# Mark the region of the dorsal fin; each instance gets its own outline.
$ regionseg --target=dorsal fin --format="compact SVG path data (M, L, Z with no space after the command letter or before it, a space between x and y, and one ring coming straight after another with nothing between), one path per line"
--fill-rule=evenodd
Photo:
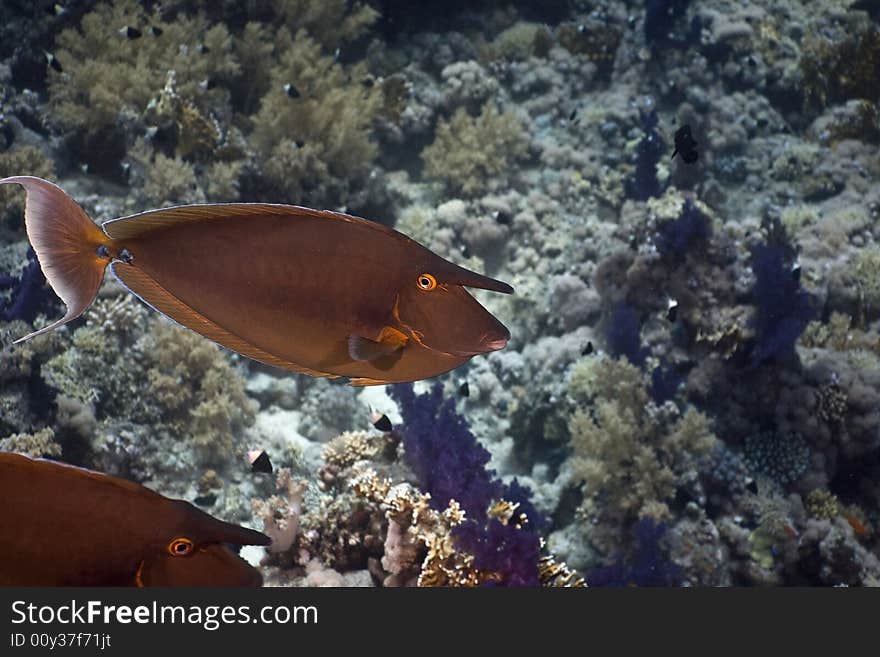
M105 222L102 226L107 235L114 239L121 240L136 238L152 231L185 222L218 220L236 217L253 217L271 215L299 218L307 217L340 220L363 225L373 229L389 233L395 232L385 226L362 218L327 210L318 210L292 205L255 203L226 203L224 204L207 204L185 205L147 211Z
M147 274L133 266L116 260L111 266L111 271L124 285L145 302L161 313L180 324L225 347L254 360L270 365L319 377L338 378L338 375L315 371L269 353L224 329L174 296Z

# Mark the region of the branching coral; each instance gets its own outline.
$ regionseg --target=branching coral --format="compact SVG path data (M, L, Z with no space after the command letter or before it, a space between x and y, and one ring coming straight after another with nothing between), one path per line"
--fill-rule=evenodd
M15 175L30 175L50 179L54 177L55 169L53 161L41 150L31 145L19 145L0 153L0 178ZM0 187L0 207L4 208L3 214L13 218L19 228L23 228L21 217L23 213L25 196L24 190L16 186L5 185Z
M316 38L325 49L331 49L343 43L357 38L377 20L379 13L367 3L351 3L346 0L273 0L272 4L286 26L293 32L303 29Z
M501 113L492 100L482 106L481 114L475 119L460 107L448 121L441 119L437 127L434 142L422 151L427 173L432 178L443 181L453 190L469 195L473 195L485 189L489 180L498 177L506 177L513 164L525 156L528 149L528 139L523 126L515 114L509 112Z
M854 98L877 100L880 93L876 81L880 75L880 30L868 20L848 25L845 32L843 27L836 28L842 33L832 36L822 32L811 33L805 38L800 64L808 104L822 107L828 103Z
M43 368L43 376L51 387L69 397L95 406L97 419L116 418L174 431L182 440L191 440L204 464L221 462L228 457L242 429L253 422L255 405L245 394L243 380L218 347L196 334L157 318L151 318L148 333L141 334L145 322L143 310L133 304L108 300L100 303L89 312L87 324L74 331L67 349L49 360Z
M598 523L591 536L601 544L604 532L614 532L644 517L660 521L670 517L668 505L683 477L691 470L696 470L696 460L711 450L718 443L709 428L707 418L695 410L688 410L682 416L671 405L658 406L648 401L646 378L633 366L605 359L608 368L602 376L592 376L584 364L575 369L572 386L575 399L593 399L591 406L581 405L574 413L570 422L572 456L567 465L569 476L574 483L582 485L584 500L580 511ZM628 392L618 398L614 388ZM602 372L602 365L596 365L594 372Z
M276 483L283 496L275 495L267 500L252 500L252 513L263 520L264 533L272 539L272 543L268 549L270 553L282 553L291 549L299 534L300 517L302 513L303 493L305 489L305 483L295 481L289 469L283 468L277 472Z
M314 40L304 30L292 35L282 29L274 39L279 62L271 70L271 84L254 119L252 142L259 156L270 190L280 199L301 203L328 202L331 196L330 190L334 184L345 184L347 179L364 178L376 154L376 147L371 138L372 127L383 101L381 89L376 86L366 88L358 82L365 77L366 71L358 67L348 71L321 52Z
M362 83L368 78L364 65L343 66L326 51L361 34L378 16L370 6L342 1L277 0L265 8L246 8L241 34L229 33L243 16L227 23L215 21L224 11L203 2L165 12L158 6L147 13L133 0L100 4L82 18L80 26L63 31L56 40L62 71L50 75L50 98L57 124L74 132L88 162L116 178L145 176L146 200L175 203L234 199L240 192L268 199L340 206L348 189L363 185L376 153L371 131L386 99L383 85ZM127 152L137 166L121 170L119 164ZM139 31L129 38L119 30L127 25Z
M196 334L163 321L158 321L138 346L149 355L152 362L146 373L150 383L146 403L155 398L158 402L159 417L177 427L191 437L206 462L221 458L232 449L235 437L241 429L254 421L255 404L245 395L243 380L218 347ZM180 396L184 390L193 397L186 403Z
M119 2L98 4L93 11L84 16L79 29L67 29L58 36L56 54L64 72L51 75L49 83L52 104L62 125L90 136L104 135L126 119L126 113L141 116L150 101L163 89L168 71L175 71L180 94L204 108L223 98L227 91L218 85L205 85L204 80L231 81L240 71L234 57L230 35L223 25L210 25L205 17L178 14L173 21L165 21L158 9L145 16L143 8L133 0L123 0ZM143 33L137 38L128 38L119 31L126 26L135 27Z
M354 479L353 486L357 494L378 505L384 512L389 522L389 534L395 537L391 544L393 550L385 561L392 575L386 581L390 583L400 582L401 574L418 572L418 586L474 586L490 584L535 586L539 584L538 572L540 540L511 522L511 516L501 510L512 510L512 505L498 504L487 511L498 516L491 519L488 531L475 521L468 519L467 514L455 500L450 500L442 510L431 505L431 496L420 492L408 484L393 486L391 480L379 478L373 470L365 470ZM422 552L425 556L416 570L415 563Z
M35 458L49 456L61 456L61 447L55 440L55 435L52 427L46 427L34 433L19 433L0 440L0 451L20 452Z
M330 441L324 449L323 458L327 464L339 469L343 469L349 467L358 461L369 459L377 455L386 445L384 437L364 431L355 431L353 432L345 432Z

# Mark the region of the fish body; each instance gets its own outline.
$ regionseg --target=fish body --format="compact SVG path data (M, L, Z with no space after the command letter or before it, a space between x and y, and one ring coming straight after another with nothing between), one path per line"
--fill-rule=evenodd
M689 124L683 124L676 132L674 136L674 140L675 148L671 158L673 158L680 153L682 159L686 164L691 164L697 161L699 154L697 149L698 143L692 136L691 129Z
M42 459L33 459L19 454L0 452L0 498L5 506L0 524L0 586L259 586L263 581L258 571L223 545L269 544L269 538L262 533L217 520L184 501L169 499L138 484L97 472Z
M108 264L122 283L155 309L220 344L261 362L318 376L347 377L356 385L411 381L430 377L457 367L475 355L504 347L510 332L463 289L468 285L510 294L511 286L457 266L393 229L357 217L295 206L264 204L224 204L181 206L145 212L95 226L72 200L52 183L33 177L13 177L0 181L20 183L27 191L26 223L29 237L49 282L68 307L67 315L44 331L77 317L92 301ZM79 251L73 256L60 252L64 249Z

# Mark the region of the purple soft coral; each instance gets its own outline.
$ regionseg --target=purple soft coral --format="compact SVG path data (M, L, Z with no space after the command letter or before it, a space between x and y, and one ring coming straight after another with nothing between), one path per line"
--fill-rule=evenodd
M474 566L479 570L496 574L500 579L492 583L509 586L535 586L539 584L537 566L540 550L540 540L535 531L546 525L546 521L529 501L530 491L515 480L505 487L496 477L494 471L485 469L490 457L471 432L466 421L456 412L454 399L443 399L441 386L437 383L426 394L416 395L410 383L389 387L391 396L397 401L404 419L402 434L406 462L413 470L421 486L431 494L431 505L437 509L445 508L450 499L455 499L467 513L467 521L455 530L457 545L475 556ZM495 518L489 518L487 512L492 502L500 499L517 505L516 514L526 514L528 522L521 530L512 522L506 525Z
M650 586L674 586L680 582L680 569L669 559L666 548L661 544L667 530L665 524L657 522L650 518L644 518L637 521L630 530L633 540L633 553L628 556L621 555L612 564L593 570L587 577L588 584L595 587Z
M540 555L540 539L536 534L516 528L512 523L506 525L493 517L485 524L470 519L455 529L453 534L457 545L474 555L474 567L483 572L493 573L498 576L498 580L491 580L487 583L504 586L540 586L537 565Z
M9 302L5 305L0 300L0 318L4 321L21 320L31 324L39 314L46 314L51 316L54 310L55 298L50 288L46 285L46 281L33 250L28 249L28 262L23 269L20 277L0 276L0 288L11 289Z
M444 509L450 499L455 499L471 518L485 519L489 503L501 496L502 484L494 478L495 472L485 468L491 455L479 444L462 417L456 413L454 399L443 400L441 385L435 385L427 394L415 395L412 384L390 386L391 395L399 404L404 420L402 432L406 463L411 467L421 485L432 496L431 503L434 508Z

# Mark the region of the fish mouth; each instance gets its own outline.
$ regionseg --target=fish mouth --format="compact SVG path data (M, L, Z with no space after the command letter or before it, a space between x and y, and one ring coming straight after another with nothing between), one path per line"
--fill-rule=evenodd
M499 350L505 348L510 338L509 334L500 336L494 335L484 335L479 342L479 347L474 350L456 352L456 355L463 356L472 356Z
M482 352L487 352L496 351L505 348L511 336L509 330L501 324L498 329L487 332L481 338L480 342Z
M484 345L486 351L496 351L502 349L508 344L509 338L505 337L489 341L484 343L483 347Z

